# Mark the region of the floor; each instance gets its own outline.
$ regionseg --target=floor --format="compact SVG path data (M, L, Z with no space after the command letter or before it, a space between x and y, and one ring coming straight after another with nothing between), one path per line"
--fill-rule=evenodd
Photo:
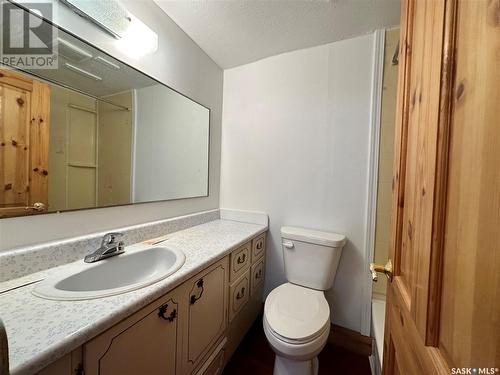
M258 319L249 332L234 354L224 370L223 375L272 375L274 362L274 353L268 344L263 331L260 319ZM319 375L351 374L354 375L371 375L371 372L368 358L354 353L328 343L319 356Z

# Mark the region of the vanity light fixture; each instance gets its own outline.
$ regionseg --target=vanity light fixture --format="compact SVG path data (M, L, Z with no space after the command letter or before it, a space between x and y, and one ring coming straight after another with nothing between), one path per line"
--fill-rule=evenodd
M57 41L59 49L59 53L68 58L72 60L79 61L92 58L93 56L92 54L76 45L62 38L58 37Z
M129 26L131 19L128 11L116 0L101 0L97 1L81 0L61 0L65 4L76 13L92 22L103 30L111 35L116 39L120 39Z
M69 69L81 75L94 80L98 81L102 81L102 79L101 77L89 72L74 65L67 63L65 63L64 66Z
M137 59L154 52L158 49L158 34L155 32L144 23L136 17L130 14L131 21L129 26L122 36L120 40L116 41L116 45L121 52L130 58Z
M158 49L158 35L143 22L132 14L116 0L101 0L97 1L81 0L61 0L62 3L66 5L77 14L87 19L117 39L117 46L126 56L137 59L154 52Z
M98 56L94 59L97 61L105 65L114 69L119 70L120 68L121 67L117 64L100 56Z

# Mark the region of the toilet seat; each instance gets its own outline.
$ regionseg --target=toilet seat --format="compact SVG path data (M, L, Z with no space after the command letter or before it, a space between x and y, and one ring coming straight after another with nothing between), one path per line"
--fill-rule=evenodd
M331 325L327 321L322 329L315 334L310 337L301 340L293 339L288 338L281 335L277 332L273 330L273 329L268 322L264 315L264 323L269 333L273 335L277 340L293 345L301 345L310 343L322 336L326 330L329 331L329 326Z
M324 333L325 327L329 327L330 313L330 309L323 292L307 288L290 283L286 283L272 290L266 300L264 310L264 318L269 328L274 336L282 341L292 344L303 344L314 340Z
M327 322L324 329L315 337L307 341L298 342L300 341L290 342L290 339L284 339L271 329L267 321L264 316L263 323L264 332L268 342L277 356L289 359L295 361L307 361L312 359L318 355L325 345L328 339L330 332L329 322Z

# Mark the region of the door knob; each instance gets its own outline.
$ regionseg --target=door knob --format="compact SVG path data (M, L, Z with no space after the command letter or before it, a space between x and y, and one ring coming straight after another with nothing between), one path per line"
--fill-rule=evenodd
M370 271L372 275L372 280L377 283L378 277L378 273L382 273L386 275L389 281L392 282L393 276L393 268L391 260L389 259L385 266L380 264L374 263L370 263Z

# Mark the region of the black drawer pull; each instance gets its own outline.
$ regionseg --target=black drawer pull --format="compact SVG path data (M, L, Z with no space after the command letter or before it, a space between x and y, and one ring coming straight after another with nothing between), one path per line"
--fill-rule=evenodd
M196 294L191 295L190 298L190 304L192 305L196 303L202 296L204 291L204 282L203 278L202 278L197 281L196 286L200 291L200 292L199 296L196 296Z
M177 316L177 310L175 309L173 309L171 313L168 315L166 314L168 309L168 304L163 304L159 309L158 315L162 318L170 322L173 322Z
M260 279L262 276L262 271L260 268L260 270L256 272L255 277L255 279Z
M258 242L256 246L257 250L261 250L263 247L263 242L262 240Z
M237 263L240 264L244 263L246 259L246 253L244 253L241 258L240 255L237 259Z
M244 297L245 293L245 287L243 287L237 294L236 299L238 300ZM241 291L241 295L240 293Z

